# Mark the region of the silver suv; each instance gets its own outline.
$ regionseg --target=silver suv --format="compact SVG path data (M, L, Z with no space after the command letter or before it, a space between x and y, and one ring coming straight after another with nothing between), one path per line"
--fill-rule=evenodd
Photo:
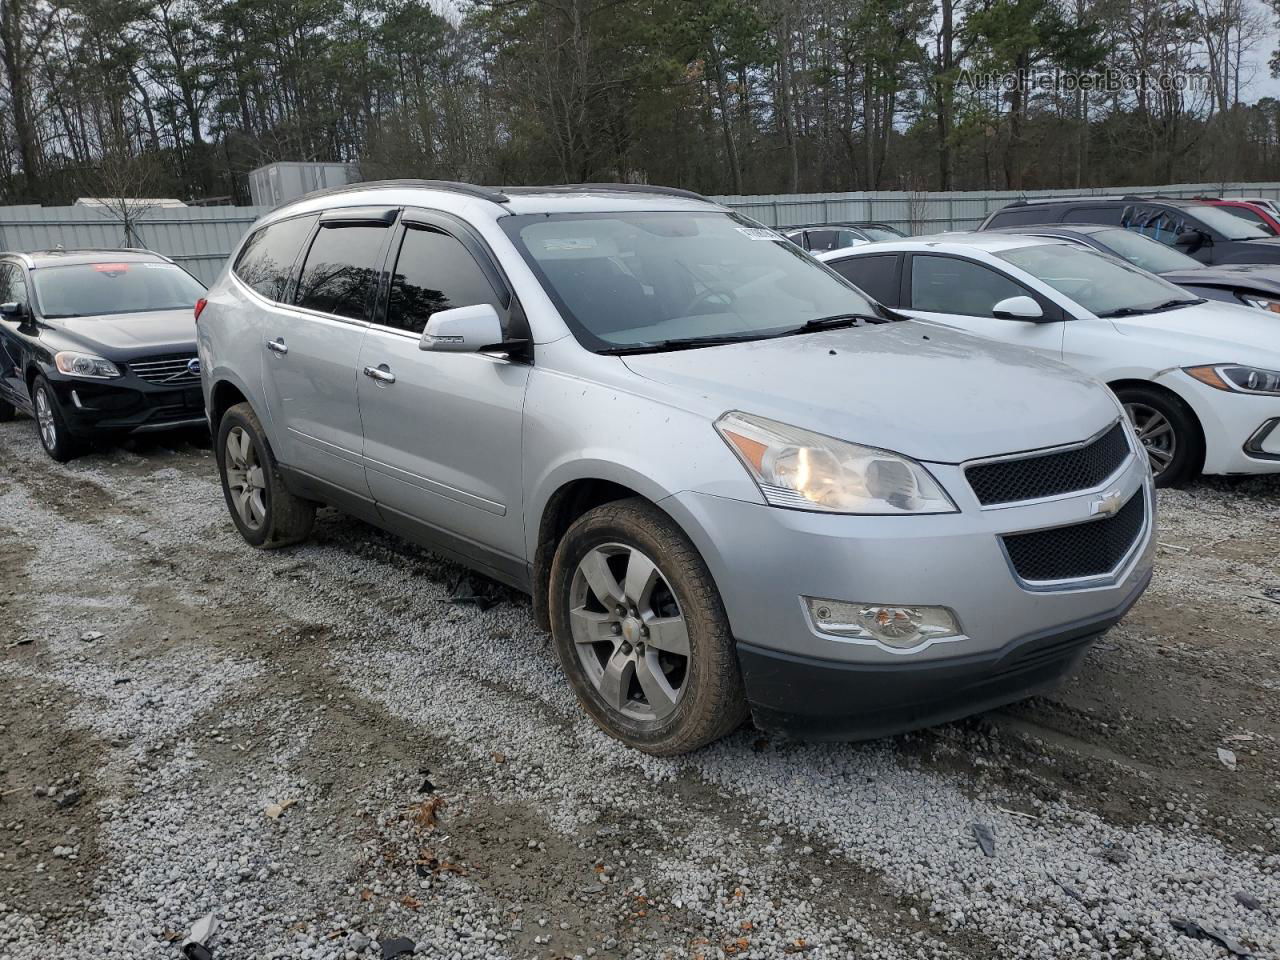
M1018 699L1057 680L1133 604L1150 580L1154 513L1148 464L1110 392L1092 379L1032 353L896 316L774 232L686 191L607 185L489 189L462 184L417 181L368 184L304 198L268 214L248 234L213 288L197 325L203 381L225 495L233 521L249 544L271 548L306 538L317 503L330 504L527 592L583 707L608 734L655 755L685 752L726 734L751 714L760 728L813 738L866 738L917 727Z

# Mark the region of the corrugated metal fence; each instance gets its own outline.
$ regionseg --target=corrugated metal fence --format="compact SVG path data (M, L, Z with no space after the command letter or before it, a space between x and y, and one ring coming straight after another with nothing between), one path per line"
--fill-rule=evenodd
M973 228L991 211L1021 197L1076 196L1081 190L1047 190L1021 192L1001 191L932 193L899 191L759 196L729 196L712 198L770 226L866 220L885 222L914 235ZM174 258L204 282L211 282L242 234L268 207L194 207L150 210L133 225L145 246ZM124 224L109 211L85 207L0 206L0 250L31 250L64 247L117 247L124 243ZM1161 194L1178 198L1206 195L1280 197L1280 182L1261 183L1193 184L1118 188L1088 191L1093 194Z
M146 212L132 225L143 246L171 257L204 282L212 281L238 240L255 220L271 208L265 207L189 207L185 208L157 208ZM91 207L0 206L0 250L32 251L40 249L90 247L121 247L125 242L125 227L120 218L109 211Z
M887 223L911 234L926 234L975 228L987 214L1017 199L1062 196L1125 194L1160 195L1183 198L1202 196L1257 196L1280 200L1280 182L1192 184L1111 188L1086 191L1065 189L1031 191L925 192L887 191L877 192L756 196L726 196L713 198L769 226L783 226L844 221L873 221Z

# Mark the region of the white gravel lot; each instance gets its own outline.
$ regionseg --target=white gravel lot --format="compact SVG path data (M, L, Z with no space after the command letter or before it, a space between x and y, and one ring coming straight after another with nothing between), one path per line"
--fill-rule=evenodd
M1280 609L1264 592L1279 587L1280 482L1216 482L1162 494L1161 564L1152 591L1061 692L978 719L866 745L773 743L749 728L692 757L658 761L618 746L581 716L524 599L508 592L486 612L448 602L459 569L368 527L325 510L312 543L283 552L255 552L240 542L226 515L207 449L173 440L91 456L64 467L43 459L26 420L0 426L0 552L0 730L0 958L178 957L177 938L209 911L220 919L209 945L216 958L376 957L380 940L408 936L425 957L469 957L1217 957L1225 948L1175 931L1170 920L1187 917L1230 938L1255 957L1280 956L1280 782L1277 633ZM996 852L986 858L972 836L975 821L992 827ZM1226 770L1216 747L1234 749L1238 769Z

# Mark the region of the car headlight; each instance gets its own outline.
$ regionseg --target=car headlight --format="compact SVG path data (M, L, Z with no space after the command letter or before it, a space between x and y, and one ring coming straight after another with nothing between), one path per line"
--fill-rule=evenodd
M1183 368L1186 373L1203 383L1220 390L1239 393L1269 396L1280 396L1280 371L1271 370L1240 364L1218 364Z
M1259 296L1242 296L1244 303L1259 309L1280 313L1280 299L1275 299Z
M64 374L77 377L107 379L121 376L119 369L110 361L90 355L73 352L60 352L55 355L55 363L59 371Z
M851 514L918 514L958 512L954 504L923 466L901 455L844 441L746 413L731 411L720 417L714 425L751 474L769 505L780 507Z

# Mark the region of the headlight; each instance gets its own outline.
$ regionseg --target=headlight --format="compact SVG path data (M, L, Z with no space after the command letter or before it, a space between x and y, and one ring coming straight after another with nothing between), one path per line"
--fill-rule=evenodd
M1203 383L1224 391L1257 395L1280 396L1280 371L1269 370L1250 366L1235 364L1219 364L1184 368L1188 374Z
M920 464L892 452L847 442L749 414L733 411L722 416L714 425L752 475L768 503L778 507L852 514L914 514L958 512L948 496Z
M1243 296L1242 299L1245 303L1256 308L1274 312L1280 313L1280 300L1257 296Z
M73 352L60 352L55 355L55 363L60 372L67 375L86 378L113 378L122 376L119 369L110 361L90 355Z

